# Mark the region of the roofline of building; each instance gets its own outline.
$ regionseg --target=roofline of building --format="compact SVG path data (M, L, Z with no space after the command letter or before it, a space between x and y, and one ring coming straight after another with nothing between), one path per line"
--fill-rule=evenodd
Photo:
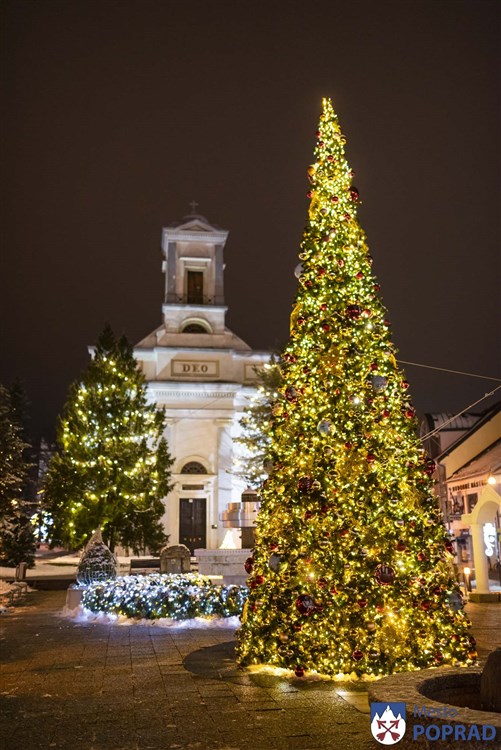
M481 418L469 429L455 441L435 459L439 462L451 453L456 449L482 427L496 416L501 410L501 400L487 410ZM485 451L482 451L479 455Z

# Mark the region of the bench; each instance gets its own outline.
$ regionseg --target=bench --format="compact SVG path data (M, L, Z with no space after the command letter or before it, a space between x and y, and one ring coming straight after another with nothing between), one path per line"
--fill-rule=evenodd
M27 582L23 581L14 581L9 584L9 590L4 591L0 594L0 598L4 598L8 600L8 604L12 606L16 600L17 601L22 600L28 592L28 586Z
M129 575L146 575L153 572L160 572L160 558L152 558L144 559L130 559L130 566Z

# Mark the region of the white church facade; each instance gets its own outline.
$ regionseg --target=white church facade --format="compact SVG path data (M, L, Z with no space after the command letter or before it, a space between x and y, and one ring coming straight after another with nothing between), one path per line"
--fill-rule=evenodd
M147 380L149 398L165 410L167 423L165 435L174 463L172 469L173 489L165 499L164 525L170 544L183 543L193 551L198 548L216 549L221 545L226 531L222 526L220 516L229 502L238 502L245 485L232 473L234 454L237 447L232 440L240 433L238 423L244 409L256 391L256 367L262 367L269 359L269 352L253 350L225 326L224 270L223 253L229 231L212 226L203 216L192 214L177 224L162 229L163 271L166 275L162 325L135 345L134 354Z

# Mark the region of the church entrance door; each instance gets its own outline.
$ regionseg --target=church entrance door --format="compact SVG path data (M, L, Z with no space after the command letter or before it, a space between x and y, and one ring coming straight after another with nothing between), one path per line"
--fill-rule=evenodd
M193 555L196 548L206 548L206 498L180 498L180 516L179 541L188 547Z

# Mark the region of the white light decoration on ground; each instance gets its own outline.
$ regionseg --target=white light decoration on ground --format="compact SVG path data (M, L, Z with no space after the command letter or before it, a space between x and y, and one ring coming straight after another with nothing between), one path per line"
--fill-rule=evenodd
M91 612L125 616L129 618L150 619L171 618L175 620L184 620L199 617L220 617L225 618L240 615L248 592L245 586L215 586L208 577L190 573L191 574L152 574L145 576L127 576L88 585L82 596L83 607Z

